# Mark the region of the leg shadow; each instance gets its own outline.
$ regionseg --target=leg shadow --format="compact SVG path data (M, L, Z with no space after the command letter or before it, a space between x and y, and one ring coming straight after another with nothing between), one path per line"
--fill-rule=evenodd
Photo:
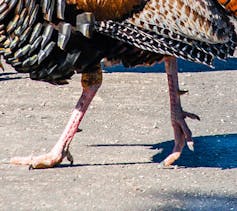
M18 72L2 72L4 73L0 73L0 82L2 81L17 80L27 78L29 77L22 76L18 76L17 73ZM17 76L15 76L16 74Z
M202 136L193 138L194 140L195 148L194 152L189 150L187 146L185 146L181 155L181 157L173 164L181 167L190 168L206 167L226 169L237 168L237 134L224 134L222 135L206 136ZM69 164L59 164L58 168L70 167L93 166L106 166L127 165L148 164L155 163L159 163L165 159L172 151L174 143L174 141L170 140L157 144L153 145L149 144L106 144L88 145L88 147L108 147L112 149L114 147L147 147L151 150L155 150L158 152L151 159L151 161L145 162L133 162L109 163L95 163L75 164L72 166Z
M186 145L184 148L181 156L174 164L179 166L190 167L209 167L226 169L233 168L237 168L237 134L222 134L224 135L205 136L195 137L194 140L195 148L194 152L190 151ZM173 147L174 141L168 141L159 144L153 145L151 149L159 149L160 153L156 154L152 159L153 162L160 162L164 159L170 154Z

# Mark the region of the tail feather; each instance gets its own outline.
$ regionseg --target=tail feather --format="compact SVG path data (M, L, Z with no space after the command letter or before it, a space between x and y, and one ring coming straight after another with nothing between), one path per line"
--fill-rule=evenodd
M180 58L205 64L211 66L213 58L211 54L206 53L193 46L183 42L162 36L158 34L154 35L154 34L147 31L143 31L143 30L131 24L124 22L120 23L111 21L104 21L100 22L96 22L95 27L97 32L107 35L119 40L130 44L135 46L140 49L160 54L175 56Z
M226 43L212 44L195 40L190 39L183 36L170 31L166 29L157 28L156 32L145 30L130 23L126 22L104 21L94 23L96 31L105 35L113 37L113 38L137 47L143 50L166 55L170 55L187 60L212 66L212 64L214 57L221 59L226 59L229 55L233 55L237 41L236 34L233 34L230 40Z

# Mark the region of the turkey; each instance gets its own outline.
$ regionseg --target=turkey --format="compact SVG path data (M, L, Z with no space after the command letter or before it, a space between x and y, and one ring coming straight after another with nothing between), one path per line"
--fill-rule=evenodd
M0 52L4 59L19 72L29 73L32 80L41 80L56 84L64 84L75 73L82 73L81 81L83 89L81 97L78 101L66 127L58 141L49 153L38 156L18 157L12 158L10 162L14 164L28 165L32 168L48 168L60 164L65 157L73 164L73 158L69 150L70 144L86 111L102 82L102 74L100 62L104 58L110 61L121 62L128 67L139 65L151 65L157 62L164 61L168 80L171 112L171 120L174 131L175 145L171 154L159 166L169 166L180 157L185 142L192 151L194 147L191 131L185 121L186 117L199 120L197 115L184 111L181 106L180 96L186 92L179 89L176 58L180 58L212 66L213 58L225 59L233 54L237 43L237 38L235 30L236 18L236 0L201 0L195 1L189 0L68 0L0 0Z

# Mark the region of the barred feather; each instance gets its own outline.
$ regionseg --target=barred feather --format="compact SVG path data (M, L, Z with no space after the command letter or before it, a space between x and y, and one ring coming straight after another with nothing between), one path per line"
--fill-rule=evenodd
M143 10L135 14L130 18L122 22L108 21L96 22L96 30L99 32L135 46L142 49L157 53L174 56L209 65L211 65L213 58L217 57L221 59L226 59L229 55L233 55L236 46L237 40L233 25L230 21L229 17L225 14L224 10L214 1L210 0L202 0L194 2L190 0L163 0L159 1L155 0L149 0Z
M155 53L174 56L192 61L194 61L208 65L211 65L212 59L213 61L213 56L209 54L205 54L194 46L188 45L178 41L163 37L157 37L158 35L155 36L158 39L154 39L154 36L148 32L145 32L131 24L125 22L121 23L110 21L100 22L99 25L95 25L98 32L103 33L114 38L134 46L143 50Z

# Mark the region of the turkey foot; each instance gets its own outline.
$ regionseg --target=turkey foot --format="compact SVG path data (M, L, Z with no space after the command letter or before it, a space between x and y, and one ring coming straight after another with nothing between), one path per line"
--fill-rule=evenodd
M163 161L162 160L161 166L168 166L172 164L180 157L181 153L186 141L188 146L190 150L194 151L194 144L192 138L192 133L187 124L185 120L186 117L193 119L200 120L200 118L195 114L187 112L182 110L181 104L180 95L186 93L184 92L179 90L178 78L177 63L176 58L172 57L165 57L164 59L165 63L165 66L168 80L170 100L171 120L172 125L174 132L175 145L171 154Z
M89 73L82 73L82 83L83 91L81 96L71 116L70 120L69 120L65 129L58 141L49 153L42 155L38 156L18 157L12 158L9 163L20 165L29 165L30 169L41 168L48 168L53 167L61 163L65 156L73 164L73 158L69 150L69 146L75 134L78 130L79 125L89 105L96 93L100 86L102 82L102 72L100 68L97 72Z
M67 157L68 161L70 161L71 165L73 164L73 158L69 150L67 151L64 150L60 153L56 153L52 151L46 154L38 156L19 157L16 157L12 158L10 162L13 164L20 165L29 165L29 169L35 169L50 168L55 166L61 163L64 158Z

